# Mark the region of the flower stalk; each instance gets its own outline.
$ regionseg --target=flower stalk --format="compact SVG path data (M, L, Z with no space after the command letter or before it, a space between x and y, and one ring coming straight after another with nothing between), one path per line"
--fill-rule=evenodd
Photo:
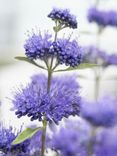
M87 156L93 156L93 152L94 142L94 136L95 138L97 128L95 127L92 128L91 136L91 140L89 141L88 148Z
M94 70L95 74L95 99L97 102L99 95L100 81L101 77L100 71L100 67L97 67L96 70L95 72ZM97 31L96 42L96 47L99 48L100 48L100 37L103 30L103 27L101 26L99 26ZM96 7L100 6L99 5L100 0L96 0ZM96 59L96 61L98 65L98 61Z
M41 153L41 156L45 156L45 149L46 139L46 135L47 123L46 119L44 116L43 122L43 126L42 139ZM48 94L49 93L51 84L52 70L50 69L48 69L48 76L47 89Z
M42 140L41 152L41 156L44 156L45 154L45 146L46 138L46 134L47 122L45 117L43 120L43 127Z
M47 122L45 117L44 116L43 123L43 127L42 140L41 155L41 156L45 156L45 150L46 136ZM53 70L53 60L54 58L53 55L51 60L50 67L47 63L48 71L48 76L47 89L47 93L49 93L50 92L51 82ZM57 39L57 35L58 31L55 31L55 36L54 41L55 43ZM56 28L57 26L57 21L56 23ZM56 66L56 64L54 68L55 70Z
M32 79L31 83L25 88L16 94L12 104L16 105L16 114L18 118L27 115L30 117L31 121L37 120L42 121L42 125L41 130L43 130L41 136L41 149L39 149L40 156L45 156L46 152L46 132L48 123L54 121L57 125L59 121L61 121L63 117L67 117L71 115L79 115L79 108L80 96L78 96L76 90L79 89L79 85L74 77L63 78L62 84L59 77L56 81L52 80L52 75L55 70L59 64L64 64L71 67L76 67L82 62L82 57L80 49L78 44L76 40L64 39L65 38L57 40L57 36L58 32L68 27L73 29L77 29L77 22L76 17L70 13L68 9L63 10L59 9L53 9L48 16L50 18L55 22L55 26L53 28L55 35L53 40L52 35L47 32L45 34L41 34L41 32L37 33L33 32L26 41L24 46L26 58L24 57L18 57L19 60L23 60L28 62L43 69L47 70L48 76L40 75L35 75ZM28 128L25 135L24 139L30 138L30 136L34 135L34 130ZM39 59L45 62L45 66L43 67L34 62ZM65 103L63 113L58 113L62 111L61 110L64 103ZM64 98L64 93L67 89L68 92ZM73 84L73 88L71 88L71 80ZM54 98L48 95L50 94L55 96ZM54 84L55 89L56 90L52 89ZM29 101L31 101L27 103L27 96ZM58 98L61 94L60 101ZM71 108L68 110L68 106ZM51 109L54 112L50 112ZM45 87L45 82L47 86ZM21 107L19 106L21 103ZM58 91L61 90L61 92ZM60 109L55 108L61 108ZM30 102L30 107L29 105ZM25 130L23 133L24 134Z

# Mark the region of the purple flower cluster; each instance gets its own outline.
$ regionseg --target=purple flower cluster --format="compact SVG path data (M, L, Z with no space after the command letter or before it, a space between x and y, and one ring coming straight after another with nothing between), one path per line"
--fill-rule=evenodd
M81 49L78 44L75 40L71 41L68 39L60 39L55 43L53 45L54 52L55 50L57 53L57 57L58 59L60 64L65 64L65 65L74 67L79 65L82 61L82 53Z
M43 118L43 116L45 116L47 121L53 121L56 123L57 123L64 117L68 117L71 115L79 115L79 107L80 103L79 90L79 85L74 77L56 77L52 79L50 91L51 92L47 93L47 77L43 75L37 75L32 78L32 82L26 87L20 91L15 94L13 102L14 106L15 111L16 109L16 114L19 118L26 115L29 117L31 117L31 120L37 120L41 121Z
M72 15L68 9L59 9L55 8L49 13L48 17L55 21L55 22L58 21L60 25L64 26L65 27L69 27L74 29L77 28L77 23L76 16Z
M115 128L107 129L103 129L100 133L99 131L99 135L98 133L96 137L95 154L97 156L116 156L117 154L117 129L116 127Z
M116 98L108 97L110 96L106 96L96 102L89 102L83 101L81 107L81 116L87 120L92 124L95 126L100 126L109 127L113 126L117 124L117 100Z
M52 141L51 146L50 148L56 151L60 152L60 156L75 156L79 155L81 156L85 156L87 151L86 146L87 148L87 142L89 141L90 135L90 127L87 123L82 120L83 121L74 121L70 120L65 123L64 127L62 126L59 130L55 132L55 130L53 133L51 143Z
M53 137L53 148L54 150L58 150L59 151L60 149L60 155L63 156L69 156L67 155L72 156L77 156L77 153L79 153L79 149L80 150L78 146L79 140L79 135L77 131L72 130L68 130L64 128L61 128L58 134L54 136Z
M55 151L59 153L60 156L84 156L89 155L89 152L96 156L116 156L117 152L117 127L106 128L98 129L93 129L95 128L82 119L77 120L66 120L66 123L65 121L64 126L60 127L60 129L53 131L52 140L51 138L50 148Z
M97 64L105 66L108 64L108 57L110 57L106 54L107 53L93 46L87 46L89 47L84 47L83 50L84 50L83 61L84 62L90 63Z
M14 145L12 145L13 140L17 137L18 133L16 134L12 132L13 130L13 128L11 127L8 129L4 128L1 124L0 127L0 151L4 153L6 155L10 155L8 154L13 153L17 155L18 156L28 156L29 152L28 154L28 147L30 142L29 141L29 140L26 141L20 144Z
M117 65L117 54L108 54L104 51L99 49L99 48L94 47L96 46L88 46L86 47L82 47L84 55L83 53L82 56L82 61L86 63L86 62L89 63L98 64L103 66L103 67L111 65Z
M108 64L111 65L117 65L117 54L111 54L110 56L109 54L108 60Z
M113 11L106 11L98 10L98 9L94 7L94 8L89 9L88 16L89 23L90 22L94 22L101 26L105 27L106 26L112 26L116 27L117 25L117 12Z
M33 33L26 41L25 46L24 44L25 52L26 56L30 58L31 59L36 59L38 58L43 59L44 57L49 55L49 50L51 45L51 41L50 40L52 36L50 34L46 33L43 35L40 33L37 34Z
M26 42L24 46L26 53L25 53L28 58L33 59L37 59L39 58L43 60L46 60L48 57L53 56L57 58L58 63L63 64L65 64L71 66L76 66L80 64L82 60L82 57L81 50L78 44L75 40L71 41L68 39L60 39L56 42L52 42L51 38L52 36L46 33L43 37L41 34L34 34L31 36L29 38Z

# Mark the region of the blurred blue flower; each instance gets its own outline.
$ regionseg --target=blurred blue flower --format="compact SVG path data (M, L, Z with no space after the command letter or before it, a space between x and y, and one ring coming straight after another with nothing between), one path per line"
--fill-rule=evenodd
M11 127L8 128L10 129L4 128L1 124L0 126L0 151L4 153L6 155L10 155L8 154L13 153L17 155L18 156L22 156L26 155L25 156L29 154L28 147L30 143L30 141L28 140L20 144L14 145L12 145L13 140L16 138L19 133L15 134L15 131L13 134L13 128Z
M56 150L60 151L61 155L62 156L69 156L67 155L72 156L77 156L78 151L79 153L80 148L78 148L79 144L79 135L77 131L64 129L65 128L61 128L58 134L54 136L53 137L53 149Z
M115 26L116 28L117 24L117 12L113 11L108 11L98 10L98 9L94 7L90 9L89 8L88 17L89 22L94 22L101 26L105 27L106 26Z
M64 27L69 27L74 29L77 28L77 23L76 16L72 15L70 12L70 10L66 9L61 9L55 8L49 13L48 17L55 21L55 22L58 21L60 25L62 25Z
M31 83L27 85L28 86L24 88L20 91L16 92L13 100L14 108L16 111L16 113L17 117L21 117L26 115L29 117L31 117L31 120L37 120L37 118L40 122L43 118L44 115L49 122L53 121L56 123L57 123L64 117L68 117L71 115L79 115L79 107L80 103L79 88L80 88L78 82L77 84L76 78L71 76L67 77L55 77L52 79L50 91L51 92L47 93L47 77L43 75L35 75L37 76L33 76L32 79Z
M57 152L61 155L59 156L85 156L87 152L87 144L90 138L90 125L89 125L84 121L83 120L79 121L74 121L70 120L66 122L65 121L65 125L61 127L60 128L58 131L53 132L52 138L50 146L52 147L49 147L55 151L59 151Z
M84 47L82 48L84 52L82 53L84 53L83 56L83 62L92 63L101 65L106 66L108 65L108 61L109 57L106 53L105 51L99 49L94 46L86 46L88 47Z
M96 156L117 156L117 127L113 127L115 128L105 129L104 129L97 134L96 138L95 153Z
M110 56L109 54L108 60L108 64L113 65L117 65L117 54L111 54Z
M31 155L32 155L36 156L33 154L37 154L37 152L39 156L40 155L41 143L41 139L42 131L37 132L32 138L31 137L29 148L31 151Z
M99 50L101 49L94 47L96 46L84 46L86 47L82 47L83 54L82 55L82 62L89 63L98 64L104 66L102 67L106 67L110 65L117 65L117 54L109 54L104 51L105 50Z
M109 127L113 126L117 124L117 99L112 97L106 96L100 99L96 102L88 102L84 100L83 102L82 100L81 111L80 109L81 113L81 116L87 120L92 124L95 126L100 126Z

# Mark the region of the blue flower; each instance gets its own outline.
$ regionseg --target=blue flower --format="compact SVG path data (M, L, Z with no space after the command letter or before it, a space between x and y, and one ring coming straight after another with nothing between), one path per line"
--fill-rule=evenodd
M92 124L95 126L100 126L109 127L113 126L117 124L117 100L116 98L108 97L110 96L106 96L96 102L89 102L83 101L81 107L81 116L87 120Z
M80 47L76 41L76 40L71 41L68 39L60 39L55 43L53 45L54 52L55 50L57 53L58 62L61 64L65 64L65 65L74 67L79 65L82 61L82 51Z
M77 131L72 130L68 130L64 128L61 128L58 134L53 137L53 149L56 150L60 151L61 155L62 156L69 156L67 155L72 156L77 156L78 151L79 153L78 143L79 139L79 135Z
M111 65L117 65L117 54L111 54L110 56L109 54L108 60L108 64Z
M94 8L89 9L88 16L89 23L90 22L94 22L101 26L105 27L106 26L112 26L116 27L117 25L117 12L113 11L106 11L98 10L98 9L94 7Z
M75 16L71 14L69 10L67 9L59 9L55 8L49 13L48 17L55 21L55 22L58 21L60 25L62 25L64 27L69 27L74 29L77 28L77 21Z
M60 39L59 41L58 39L58 44L61 50L58 52L59 56L58 55L61 64L65 63L67 65L74 66L72 67L79 65L81 63L82 59L82 55L81 51L82 52L80 47L76 41L76 40L71 41L68 39Z
M90 63L97 64L101 65L106 66L108 65L108 61L109 57L106 53L105 51L99 49L94 46L86 46L88 47L83 47L84 54L83 55L83 62L87 63L85 62Z
M31 59L38 59L36 58L44 59L45 55L47 57L49 54L49 50L51 45L51 41L50 40L52 36L50 34L46 33L43 35L41 33L35 34L37 33L33 33L26 41L25 45L24 46L26 56Z
M113 127L115 128L105 129L104 129L99 133L97 134L96 138L95 153L96 156L116 156L117 154L117 127Z
M56 123L57 123L64 117L68 117L71 115L79 115L79 107L80 103L79 90L79 85L74 77L56 77L52 79L50 91L51 92L47 93L47 77L43 75L37 75L33 77L31 83L24 88L19 91L15 94L13 102L17 117L21 117L26 115L29 117L31 117L31 120L37 120L41 121L43 118L44 115L49 122L53 121Z
M89 46L85 47L82 47L83 51L82 62L92 63L102 65L104 67L111 65L117 65L117 55L115 54L108 54L104 51L100 49L95 47L96 46Z
M60 39L56 41L58 42L53 42L52 40L52 36L46 33L43 37L40 32L40 34L34 34L33 32L33 35L29 37L29 38L26 42L24 46L26 53L25 51L26 56L30 59L37 59L46 60L51 56L57 59L57 61L59 64L63 64L71 66L76 66L80 64L82 60L82 54L81 49L78 44L75 40L71 41L69 40L71 39Z
M14 145L12 145L13 140L16 138L19 133L16 133L18 134L13 133L13 129L11 126L9 129L5 128L1 125L0 126L0 151L4 153L6 155L10 153L13 153L18 155L16 156L21 156L19 155L23 156L24 153L25 155L28 154L28 147L30 142L29 141L29 140L26 141L20 144Z
M91 8L90 10L89 8L88 17L89 22L96 22L98 25L105 26L107 25L107 17L104 11L97 10L96 8Z
M75 156L79 155L81 156L85 156L87 152L87 144L90 138L90 125L88 125L85 121L81 120L77 121L76 119L75 121L70 120L66 122L65 122L64 126L60 127L61 128L57 131L54 131L53 133L51 142L53 142L50 144L50 148L54 150L54 151L58 151L59 154L60 152L60 156Z

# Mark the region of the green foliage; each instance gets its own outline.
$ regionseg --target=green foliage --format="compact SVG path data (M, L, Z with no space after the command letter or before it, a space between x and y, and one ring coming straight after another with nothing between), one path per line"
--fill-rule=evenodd
M26 57L21 56L18 56L14 58L21 61L24 61L34 65L40 68L45 69L43 66L38 65L35 61L30 59Z
M33 136L40 130L42 130L42 127L37 127L39 128L31 129L33 128L28 128L18 135L14 141L13 140L12 145L15 145L23 142L28 139L29 139Z
M98 66L96 64L84 63L81 64L75 67L69 67L65 69L57 70L53 71L56 72L61 72L68 71L79 70L83 69L92 68Z

